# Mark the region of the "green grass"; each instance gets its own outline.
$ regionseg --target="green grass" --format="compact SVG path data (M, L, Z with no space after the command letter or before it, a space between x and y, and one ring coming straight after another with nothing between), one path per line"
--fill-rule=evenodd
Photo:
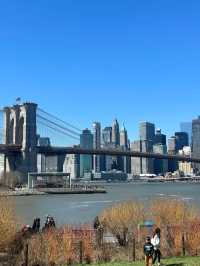
M163 259L161 265L168 266L200 266L200 257L181 257L179 258ZM118 262L112 263L94 264L90 266L98 266L96 265L103 266L143 266L145 265L144 261L140 262ZM157 264L158 263L154 264L157 265Z

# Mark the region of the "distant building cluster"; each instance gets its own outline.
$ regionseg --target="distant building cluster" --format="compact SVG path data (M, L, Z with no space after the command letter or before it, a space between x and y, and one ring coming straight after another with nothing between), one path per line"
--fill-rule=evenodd
M95 148L96 149L116 149L126 151L151 152L161 154L166 154L190 156L200 158L200 117L199 117L191 122L181 123L180 126L180 131L174 133L174 135L167 139L166 135L162 133L161 129L156 129L155 124L146 121L139 124L139 135L138 140L131 142L128 137L128 133L124 125L120 128L118 121L115 119L111 126L101 127L101 122L94 122L92 126L92 130L88 129L84 129L81 134L79 147L87 149ZM200 165L188 162L179 162L174 160L162 159L128 157L104 155L75 155L57 156L49 158L44 158L41 154L38 163L38 169L41 171L53 171L62 170L71 174L71 178L86 178L93 179L102 178L106 179L113 178L124 180L129 176L131 177L142 176L164 176L168 174L177 173L184 176L189 176L200 173ZM39 141L39 145L50 145L49 139L45 138L41 138Z

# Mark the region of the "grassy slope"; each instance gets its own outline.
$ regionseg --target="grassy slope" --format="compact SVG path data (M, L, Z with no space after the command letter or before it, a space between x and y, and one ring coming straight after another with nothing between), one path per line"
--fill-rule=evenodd
M171 266L200 266L200 257L187 257L183 258L175 258L164 260L162 260L162 265ZM117 263L111 263L99 264L102 266L143 266L146 264L143 262L129 262L131 263L125 262L121 262Z

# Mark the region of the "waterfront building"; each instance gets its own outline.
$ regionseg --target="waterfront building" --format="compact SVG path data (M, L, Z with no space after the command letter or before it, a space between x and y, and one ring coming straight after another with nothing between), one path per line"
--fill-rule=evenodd
M155 158L154 161L154 173L157 175L161 174L162 175L163 175L168 172L168 160L166 159L159 159ZM167 154L167 146L162 144L154 144L153 147L153 151L154 153L163 154Z
M162 134L161 129L157 129L156 132L154 142L154 144L157 144L166 145L166 135L164 134Z
M92 155L80 155L80 177L84 177L84 174L92 172ZM83 130L81 135L80 136L80 147L86 149L92 149L93 147L93 135L89 129L84 129L86 130Z
M186 132L188 135L189 141L189 145L191 145L192 141L192 122L181 122L180 125L180 131L182 132Z
M185 132L175 132L176 142L176 147L177 151L182 150L184 146L188 146L189 144L189 138L187 133Z
M71 179L75 179L80 177L80 155L76 154L67 154L65 158L64 166L63 167L63 171L66 173L70 173Z
M100 177L97 177L102 179L104 180L111 181L126 181L128 176L127 174L122 171L115 170L111 170L109 171L105 171L101 172Z
M192 123L192 156L196 158L200 158L200 115L198 118L193 120ZM200 164L196 163L194 165L194 171L197 172L195 173L200 172Z
M120 145L120 135L119 124L117 120L118 119L115 119L112 124L112 142L116 147Z
M132 157L131 160L131 172L133 175L148 174L152 174L154 173L153 164L153 159L151 158L140 158ZM135 142L131 143L131 150L141 152L152 152L153 147L151 141L139 140L137 141L133 141Z
M101 147L101 124L98 122L94 122L93 125L93 148L96 149L100 149ZM94 155L93 158L93 169L95 173L98 172L100 172L101 164L101 156L99 155Z
M193 169L193 164L191 162L181 161L178 164L179 167L179 171L183 173L186 176L192 176L194 172ZM191 148L190 146L186 146L181 150L179 150L179 155L191 157L192 151L191 153Z

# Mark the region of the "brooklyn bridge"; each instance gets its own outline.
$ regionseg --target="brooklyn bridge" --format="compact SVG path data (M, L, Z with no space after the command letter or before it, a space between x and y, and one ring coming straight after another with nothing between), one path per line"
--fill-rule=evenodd
M200 158L196 158L176 155L151 153L132 151L125 151L118 149L85 149L78 147L68 146L38 145L38 129L40 125L44 126L54 132L62 134L69 138L79 141L81 130L57 117L38 107L38 104L27 102L22 104L18 104L11 106L4 107L1 111L3 115L3 127L0 134L1 138L0 153L4 155L4 175L12 171L16 171L20 173L22 183L27 183L28 173L37 172L37 158L38 154L49 156L72 154L103 155L132 157L153 158L200 163Z

